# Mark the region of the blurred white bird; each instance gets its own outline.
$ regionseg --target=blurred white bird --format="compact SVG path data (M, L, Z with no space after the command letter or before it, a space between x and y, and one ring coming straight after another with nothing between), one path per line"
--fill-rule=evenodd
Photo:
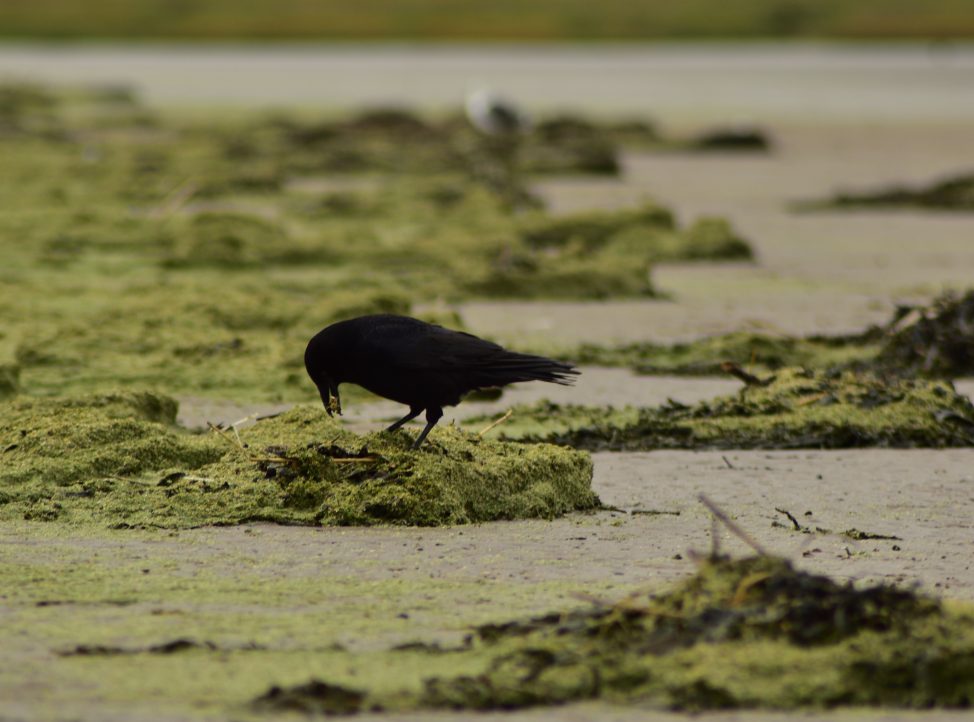
M485 88L481 88L468 93L465 104L465 112L470 123L482 133L493 136L511 136L528 130L531 124L528 115L513 103Z

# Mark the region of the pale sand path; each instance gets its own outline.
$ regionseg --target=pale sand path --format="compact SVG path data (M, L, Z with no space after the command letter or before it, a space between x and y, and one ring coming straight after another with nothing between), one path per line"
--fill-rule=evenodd
M962 289L974 285L974 214L925 211L841 211L794 213L787 206L797 200L821 198L839 188L862 190L897 182L923 183L949 174L974 171L974 123L968 126L939 128L851 126L773 128L778 148L770 155L662 153L630 155L622 180L553 179L535 184L556 212L626 207L651 197L674 209L683 223L704 215L723 215L755 247L756 263L660 264L651 274L656 287L670 298L657 301L635 300L599 302L477 302L462 305L463 317L473 330L514 344L540 338L567 344L583 341L609 343L632 340L674 341L745 329L790 335L850 333L887 320L896 302L924 301L946 288Z

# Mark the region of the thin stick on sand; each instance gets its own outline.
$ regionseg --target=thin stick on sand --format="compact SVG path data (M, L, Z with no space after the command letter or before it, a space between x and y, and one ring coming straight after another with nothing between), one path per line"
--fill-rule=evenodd
M744 542L760 555L766 556L768 552L739 526L721 509L705 495L701 493L698 496L698 500L710 511L714 518L722 523L736 536Z

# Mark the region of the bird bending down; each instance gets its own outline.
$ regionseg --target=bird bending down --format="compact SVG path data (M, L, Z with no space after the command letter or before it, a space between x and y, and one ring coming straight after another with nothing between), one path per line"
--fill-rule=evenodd
M409 406L409 413L385 430L394 431L426 410L426 426L411 447L417 449L443 415L443 407L457 405L465 394L478 389L498 387L513 383L537 380L566 385L572 384L579 371L569 364L534 355L516 353L467 333L455 331L409 317L382 314L358 317L332 324L315 335L307 346L304 359L307 372L317 387L328 415L341 412L339 385L346 382L357 384L375 394Z

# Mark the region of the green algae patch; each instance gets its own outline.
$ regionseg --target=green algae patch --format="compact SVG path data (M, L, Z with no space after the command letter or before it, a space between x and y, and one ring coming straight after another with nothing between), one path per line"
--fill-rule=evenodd
M211 441L181 433L173 426L177 407L172 399L148 393L125 393L72 399L14 400L0 406L0 444L3 462L0 472L0 494L5 502L0 508L0 516L44 520L72 518L75 507L83 507L87 513L105 512L116 496L130 491L135 482L130 478L178 465L191 470L220 458L225 451Z
M627 366L642 374L721 375L728 363L748 367L754 372L765 373L788 367L802 367L825 371L851 370L895 377L948 378L974 376L974 290L963 293L947 292L926 304L898 306L886 323L849 335L793 337L747 332L735 332L673 344L638 342L611 347L585 343L571 350L536 347L534 352L569 359L576 363L604 366Z
M599 602L591 608L556 612L540 617L479 626L463 649L428 653L452 656L460 664L468 658L480 659L481 672L428 677L419 691L408 689L396 694L370 693L364 682L354 692L317 680L287 690L277 689L259 697L256 703L261 709L278 698L282 710L300 700L304 710L316 709L309 701L321 696L323 706L337 700L347 704L329 706L329 712L418 709L488 710L521 708L596 699L617 703L685 710L752 708L792 709L858 705L916 708L970 706L974 697L974 619L969 612L947 610L940 602L908 590L882 586L859 589L795 569L785 559L764 556L735 560L715 557L701 561L696 575L670 591L657 595L635 593L617 602Z
M906 306L899 308L885 329L886 340L876 360L878 366L924 376L953 377L974 375L974 291L969 291L962 295L946 293L926 306Z
M302 407L259 423L235 437L222 430L195 436L175 426L176 403L166 397L144 393L61 399L15 400L0 407L0 443L4 464L0 472L0 518L103 524L114 527L182 527L264 521L286 524L361 525L381 524L438 525L533 517L551 518L574 510L599 508L599 501L591 490L592 465L587 453L546 445L535 447L481 439L453 428L436 431L428 448L413 453L408 447L412 440L406 433L357 436L317 409Z
M316 397L300 358L308 339L327 324L340 319L370 313L406 313L410 302L399 293L369 287L324 289L305 279L274 279L266 275L258 285L246 287L235 281L224 282L225 272L203 271L201 275L158 282L108 281L103 287L82 289L72 294L54 290L46 296L32 283L27 296L11 293L11 315L30 306L43 306L30 325L20 316L8 340L20 368L19 387L23 393L40 396L72 394L126 388L160 388L174 395L195 395L277 402L307 400ZM108 298L112 286L125 301L124 310ZM0 287L0 298L8 297Z
M20 366L14 363L0 363L0 401L17 394L20 389Z
M403 431L393 434L381 432L362 437L345 430L316 407L299 407L278 417L260 423L240 435L249 448L226 456L221 462L198 472L218 478L235 478L276 487L285 520L332 525L404 524L429 526L522 518L552 518L571 511L599 508L600 503L591 489L592 464L589 455L571 449L546 445L533 451L523 445L484 440L449 426L431 434L429 448L411 452L412 436Z
M712 218L702 218L682 232L678 233L670 210L652 204L629 210L609 211L593 211L555 218L542 218L526 224L522 232L522 238L530 247L547 250L578 246L589 252L615 253L640 247L648 260L654 261L707 259L714 260L748 260L752 258L752 252L747 242L735 235L725 221Z
M345 117L288 115L198 116L154 115L123 90L78 93L0 84L0 148L5 170L0 186L7 201L0 211L0 328L0 360L17 363L0 371L0 394L61 395L139 388L161 388L172 394L282 402L311 401L317 396L303 373L300 354L308 338L330 322L366 312L408 312L414 304L480 298L544 298L593 299L657 295L649 273L658 259L743 258L746 248L720 220L677 226L668 211L653 205L590 217L554 218L529 197L529 174L578 167L578 139L530 134L507 148L477 134L462 120L424 117L403 109L379 109Z
M301 712L312 715L342 715L353 714L363 710L366 696L364 692L354 689L313 680L307 683L287 688L275 686L255 701L253 707L259 711L276 712L286 711Z
M772 371L785 367L801 367L819 369L839 368L855 364L866 365L875 359L882 347L875 333L850 337L817 336L804 338L771 335L749 332L735 332L676 344L660 344L649 342L638 342L612 347L584 344L571 352L570 358L577 363L604 366L627 366L642 374L723 375L723 364L730 362L761 372Z
M42 678L52 693L30 709L30 719L57 719L64 709L98 720L120 709L123 715L188 719L253 719L245 710L250 700L275 686L287 689L318 676L339 687L390 695L404 688L421 689L423 677L479 673L479 659L429 652L457 646L473 625L541 614L560 605L579 583L569 579L523 582L466 573L430 576L444 547L470 540L470 528L369 530L288 528L266 525L186 530L122 530L23 521L0 523L4 552L0 561L0 580L4 589L4 651L8 662L0 671L0 681L11 698L27 698ZM593 594L605 594L619 585L605 579L586 587ZM517 535L538 525L529 524L503 530ZM547 563L557 551L542 552L538 563ZM597 519L588 516L579 522L597 525Z
M715 127L704 131L684 142L683 148L697 151L738 152L769 152L774 144L768 132L757 126L745 125L739 126Z
M799 204L798 208L803 210L873 208L911 208L958 211L974 211L974 174L964 174L947 178L925 185L915 186L897 185L872 191L857 193L845 192L837 193L830 199Z
M507 439L560 443L588 449L634 450L664 448L762 448L961 447L974 445L974 407L967 397L957 394L950 382L885 378L852 372L824 373L798 369L782 369L775 376L744 387L739 393L690 406L674 402L659 408L617 409L544 403L514 408L511 419L492 431Z

